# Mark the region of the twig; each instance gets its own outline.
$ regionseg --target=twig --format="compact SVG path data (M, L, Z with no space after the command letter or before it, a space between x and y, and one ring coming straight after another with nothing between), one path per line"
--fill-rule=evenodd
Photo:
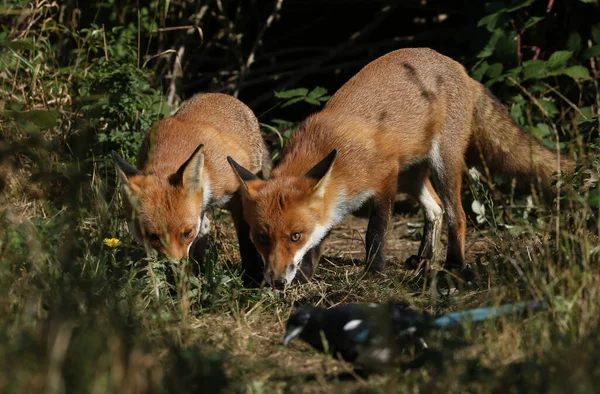
M191 25L186 25L184 26L180 26L166 27L154 29L153 28L152 33L165 32L180 30L183 30L193 28L197 28L197 26Z
M169 84L168 92L167 97L168 95L167 103L169 108L173 109L177 89L176 85L178 77L179 78L183 75L182 64L182 59L184 55L185 51L185 41L180 46L176 53L172 71L171 76L171 80Z
M572 108L580 114L585 120L589 120L589 118L580 110L578 106L571 101L569 99L556 89L547 83L544 83L547 88L549 88L552 92L556 94L562 99Z
M102 26L103 40L105 57L107 62L109 61L108 49L107 46L106 33L104 23Z
M267 19L265 24L257 36L250 53L247 59L245 64L241 68L235 91L234 92L234 97L238 97L240 89L245 78L247 71L254 62L255 58L255 54L259 46L262 42L262 38L268 29L271 25L277 14L280 10L282 6L283 0L276 0L274 7L271 13Z

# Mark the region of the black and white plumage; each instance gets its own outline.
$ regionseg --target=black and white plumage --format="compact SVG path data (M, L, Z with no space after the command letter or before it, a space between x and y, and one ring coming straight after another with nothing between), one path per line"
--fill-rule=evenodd
M301 307L294 311L287 322L286 333L283 343L286 345L297 336L319 351L331 354L358 365L369 367L374 367L390 364L404 346L411 344L421 344L422 348L426 346L421 338L429 330L447 328L469 322L481 321L504 315L540 308L546 305L543 301L531 301L493 307L479 308L436 316L411 310L394 303L378 304L342 304L329 309L310 306Z

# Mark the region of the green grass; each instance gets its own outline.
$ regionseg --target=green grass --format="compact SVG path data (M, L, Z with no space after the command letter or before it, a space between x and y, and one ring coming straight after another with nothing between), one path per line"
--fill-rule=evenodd
M334 231L314 281L281 291L242 288L234 232L227 213L217 212L208 259L215 265L201 277L192 277L172 262L147 258L131 240L118 214L119 199L103 200L104 191L83 182L82 189L96 197L73 200L49 218L28 217L25 209L17 221L15 209L8 208L2 217L5 230L0 244L2 267L0 360L0 387L3 392L51 392L74 391L113 392L195 392L198 387L238 392L344 392L351 390L383 392L448 392L535 391L560 392L559 387L583 393L593 390L600 381L597 365L599 284L598 265L585 246L595 244L596 234L576 226L553 239L552 216L544 216L551 234L545 234L543 225L515 238L484 226L477 231L470 225L469 259L479 275L465 283L433 266L416 272L400 263L417 249L418 240L407 232L407 224L421 219L412 215L395 215L388 246L390 261L383 275L364 275L361 260L366 219L353 218ZM383 302L391 298L423 311L442 312L536 297L547 299L552 307L525 318L511 317L434 334L428 340L433 356L422 367L408 370L399 367L379 374L358 377L349 365L320 354L298 341L285 348L281 344L286 320L295 306L306 303L331 306L344 302ZM113 250L103 243L103 238L118 237L122 244ZM580 213L566 210L564 219L576 224ZM408 350L402 361L409 361L416 356ZM448 287L460 289L448 294ZM571 237L572 231L584 237Z
M106 31L99 27L74 31L42 22L58 19L58 8L41 4L34 13L1 18L0 55L0 299L0 392L13 393L92 393L265 392L432 392L455 393L596 392L600 382L600 265L597 175L584 177L584 173L599 173L598 118L592 110L600 102L594 78L568 82L583 90L582 104L556 99L538 79L522 80L535 96L517 96L511 103L511 112L532 130L560 130L571 138L564 147L584 168L566 179L560 209L528 204L526 198L513 196L511 183L497 180L494 188L470 175L465 177L464 207L469 212L467 258L475 274L468 281L440 269L439 262L412 271L402 262L417 251L421 214L413 207L394 216L388 239L388 264L384 274L363 274L365 219L351 218L333 232L313 281L278 292L268 288L245 289L242 285L235 234L228 213L216 211L205 273L197 277L190 275L185 264L148 257L126 231L115 171L107 152L116 148L128 159L134 158L142 133L167 110L161 93L146 82L150 69L137 67L136 29ZM297 340L287 347L281 346L286 319L297 305L310 304L328 307L346 302L383 302L392 299L420 311L438 313L523 300L542 297L551 307L524 318L512 316L432 334L428 339L431 357L420 367L408 369L398 366L378 374L358 375L346 364L319 353ZM53 55L59 38L69 41L62 63ZM283 133L266 124L266 138L284 144ZM474 199L486 207L484 216L470 212ZM553 112L545 117L538 112L535 97ZM122 240L116 249L104 244L105 237ZM402 361L412 361L417 355L408 349ZM543 135L545 143L554 142L554 134ZM548 80L560 88L564 80Z

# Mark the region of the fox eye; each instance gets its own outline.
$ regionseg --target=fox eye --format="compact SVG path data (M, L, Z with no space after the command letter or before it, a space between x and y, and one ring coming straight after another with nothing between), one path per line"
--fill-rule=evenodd
M267 245L269 243L269 239L268 236L263 233L261 233L256 237L258 242L263 245Z
M193 229L190 229L186 231L182 234L182 238L184 239L187 239L191 237L193 233Z
M300 232L296 232L291 235L290 240L292 242L298 242L301 238L301 234Z
M150 233L148 236L148 241L152 244L156 244L160 243L160 238L158 234L154 233Z

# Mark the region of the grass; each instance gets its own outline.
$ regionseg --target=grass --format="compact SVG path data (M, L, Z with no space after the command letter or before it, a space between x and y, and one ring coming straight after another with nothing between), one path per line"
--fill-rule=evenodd
M594 344L598 344L598 301L600 288L597 261L580 259L587 243L592 245L597 235L580 228L562 232L557 241L540 226L514 238L506 231L470 224L468 257L478 275L466 283L434 266L414 271L401 263L418 248L418 235L408 233L421 218L412 211L394 216L387 249L390 260L384 274L365 275L362 266L365 219L351 218L333 232L314 280L279 293L268 288L244 289L241 284L234 229L226 212L214 212L216 226L213 230L207 271L198 278L189 276L177 263L146 257L124 228L118 198L107 199L106 182L95 179L92 185L83 180L81 188L94 198L74 198L52 215L38 216L45 211L32 200L27 204L14 193L14 203L2 213L4 233L1 240L2 318L0 385L3 392L192 392L208 388L234 392L495 392L560 392L559 387L584 393L592 390L600 381ZM308 303L327 307L346 302L383 302L392 298L420 311L442 312L538 297L549 300L551 307L525 318L510 317L433 334L428 340L433 356L421 367L412 369L396 368L383 373L360 376L349 365L320 354L298 340L287 347L281 345L286 319L295 306ZM112 249L102 241L113 236L121 240L121 245ZM577 223L577 212L564 211L565 219ZM570 231L581 231L586 238L570 237ZM541 216L552 230L552 216ZM407 350L406 362L417 356Z
M146 83L146 69L137 68L136 50L117 34L99 28L78 31L68 61L61 65L52 52L61 29L41 22L58 18L58 7L40 1L16 23L1 22L7 28L0 52L0 275L0 391L8 393L34 392L151 393L199 392L433 392L456 393L595 392L600 382L600 291L598 193L595 180L584 182L579 171L568 187L560 207L543 208L513 196L509 183L493 189L475 177L466 175L464 206L469 213L467 257L474 274L468 281L440 269L438 264L411 270L402 262L417 251L422 215L413 204L400 201L387 239L388 266L383 274L363 274L365 219L351 218L333 232L313 281L278 292L268 288L246 289L242 286L235 235L228 213L215 211L206 271L198 277L189 275L186 264L148 257L126 231L116 176L107 152L118 148L128 160L134 156L142 134L165 110L161 94ZM551 307L522 319L514 316L431 334L429 359L421 366L409 369L399 367L366 376L355 373L349 365L316 352L298 340L283 348L284 322L297 305L310 304L328 307L342 303L399 301L417 310L438 313L533 298L544 298ZM587 119L588 130L581 135L570 102L553 127L566 126L577 139L568 147L585 169L600 170L596 132L597 118ZM473 199L485 207L485 213L471 214ZM104 238L118 238L122 243L114 249L103 243ZM409 351L402 357L407 363L418 356Z

